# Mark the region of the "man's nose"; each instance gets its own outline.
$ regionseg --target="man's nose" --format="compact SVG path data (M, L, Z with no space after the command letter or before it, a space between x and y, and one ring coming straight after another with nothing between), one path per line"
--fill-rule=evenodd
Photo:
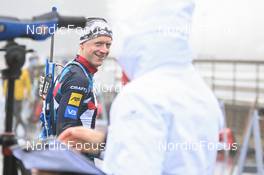
M101 49L100 47L100 52L107 54L109 51L109 49L106 45L105 43L104 45L102 45Z

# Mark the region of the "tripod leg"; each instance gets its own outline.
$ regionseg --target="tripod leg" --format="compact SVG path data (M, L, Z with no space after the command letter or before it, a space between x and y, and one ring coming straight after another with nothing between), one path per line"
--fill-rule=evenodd
M10 149L9 150L9 146L16 144L16 140L13 134L12 133L13 112L14 92L14 88L15 80L13 79L8 79L8 91L6 105L5 132L5 136L3 136L3 146L4 164L3 162L4 170L3 168L4 175L17 175L17 171L16 162L15 158L13 157Z
M238 160L238 164L237 175L242 175L245 162L247 154L248 146L252 130L253 124L253 119L251 115L249 118L249 120L243 139L244 139L243 142L242 147L240 151L240 155Z
M256 160L258 173L259 175L263 175L264 174L263 163L263 152L261 142L260 130L259 123L259 116L257 110L255 110L254 115L253 133L254 135L255 152L255 156Z
M4 172L4 175L18 175L17 169L13 167L15 166L12 166L16 164L16 160L12 155L10 156L5 156L4 158L4 162L7 164L5 164L3 172Z

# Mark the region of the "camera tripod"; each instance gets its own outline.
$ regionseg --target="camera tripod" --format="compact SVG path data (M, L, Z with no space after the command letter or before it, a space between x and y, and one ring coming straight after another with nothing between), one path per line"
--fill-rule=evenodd
M7 67L6 69L2 70L2 75L3 79L6 79L8 83L8 88L6 99L6 103L5 110L6 114L5 119L5 128L4 132L0 136L0 145L2 145L2 153L4 157L3 162L3 174L6 175L17 175L18 173L17 168L20 167L23 172L23 167L19 166L18 161L15 158L12 154L12 150L11 152L10 147L11 146L18 143L17 142L14 132L12 131L13 121L14 94L15 80L18 79L21 73L21 69L25 62L25 54L28 52L32 52L32 50L26 50L26 47L24 45L20 45L15 42L12 40L8 40L6 46L2 49L0 49L0 51L2 51L6 52L5 57L5 59Z

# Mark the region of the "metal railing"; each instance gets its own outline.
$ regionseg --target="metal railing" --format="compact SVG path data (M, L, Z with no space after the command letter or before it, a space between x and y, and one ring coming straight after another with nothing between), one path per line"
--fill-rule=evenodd
M259 99L258 103L261 103L264 99L264 60L236 60L220 59L222 60L216 59L201 59L195 60L193 62L207 82L208 82L212 89L216 94L216 96L225 101L229 103L231 99L232 104L237 104L245 102L250 104L255 101L255 97ZM223 98L217 95L217 91L221 90L227 92L231 92L232 95L228 98ZM238 97L238 93L251 93L251 98L244 99ZM249 74L252 76L241 76L242 73L244 75ZM207 70L203 67L200 66L205 65L207 66ZM218 67L222 67L222 69L218 69ZM238 67L243 66L243 69ZM247 69L245 66L248 66L248 71ZM230 76L227 76L228 72ZM225 83L220 83L225 81ZM223 76L224 73L226 76ZM203 73L207 72L207 74Z
M227 126L233 129L237 137L242 136L243 130L245 126L246 118L250 107L257 97L257 107L264 107L264 60L240 60L218 59L198 59L193 61L194 65L214 92L217 98L224 102L226 111L226 116ZM264 133L264 124L263 120L261 124L262 128L262 133Z

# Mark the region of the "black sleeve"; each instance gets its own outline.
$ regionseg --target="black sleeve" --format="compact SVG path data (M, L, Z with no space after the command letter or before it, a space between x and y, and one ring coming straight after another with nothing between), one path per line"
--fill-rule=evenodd
M82 112L82 104L84 99L87 94L87 83L84 79L77 76L72 76L68 78L68 81L66 81L62 84L61 91L61 98L59 102L59 106L57 110L57 127L56 125L57 135L58 135L64 130L70 127L83 125L79 119Z

